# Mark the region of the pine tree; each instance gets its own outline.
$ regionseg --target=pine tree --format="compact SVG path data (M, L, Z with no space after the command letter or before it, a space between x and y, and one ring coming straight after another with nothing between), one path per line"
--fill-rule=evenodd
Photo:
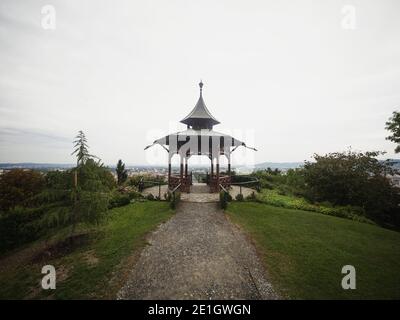
M117 181L118 185L120 185L125 182L128 176L127 174L127 170L125 170L125 165L122 161L121 159L120 159L117 164L116 169L117 177Z
M72 198L71 219L71 240L74 233L78 222L96 223L102 218L103 214L108 208L109 196L108 192L109 188L106 176L106 170L101 163L99 158L89 153L87 140L83 132L80 130L74 141L74 150L72 154L75 154L77 158L77 166L73 171L73 185L71 197ZM94 158L98 159L97 163Z
M80 130L75 138L74 142L73 140L74 146L74 150L71 155L76 155L77 159L77 165L78 167L86 163L87 160L91 158L98 158L95 156L90 154L88 150L89 146L88 146L86 137L84 133Z

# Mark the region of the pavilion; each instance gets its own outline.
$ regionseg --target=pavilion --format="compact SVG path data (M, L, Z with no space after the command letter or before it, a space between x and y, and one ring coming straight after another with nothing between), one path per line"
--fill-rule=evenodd
M190 192L190 187L192 183L192 175L188 173L188 159L194 155L204 155L208 156L211 162L211 168L208 181L210 188L210 192L218 192L221 186L228 188L231 182L231 153L241 146L257 151L253 148L247 147L245 143L228 135L217 132L213 130L213 126L221 123L213 117L205 105L202 94L203 83L199 82L200 96L193 110L180 122L187 125L187 129L184 131L173 133L154 141L152 145L147 146L144 150L158 143L168 152L168 185L171 190L179 186L180 191L185 192ZM171 173L171 159L177 153L180 158L180 171L178 176ZM228 163L227 174L223 176L220 173L220 155L226 156Z

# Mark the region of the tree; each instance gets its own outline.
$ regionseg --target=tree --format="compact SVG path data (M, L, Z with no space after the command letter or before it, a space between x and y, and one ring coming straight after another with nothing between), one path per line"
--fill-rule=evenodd
M120 159L117 164L116 169L117 177L117 181L118 185L120 185L126 181L128 176L127 174L127 170L125 170L125 165L122 161L121 159Z
M99 158L90 154L88 148L87 140L83 132L80 130L73 143L75 149L72 154L75 154L77 158L77 167L74 171L74 185L71 194L72 201L71 220L72 229L71 230L71 237L74 233L78 222L95 223L99 222L108 208L110 193L113 186L110 181L111 173L105 169ZM94 158L98 159L97 163Z
M398 153L400 152L400 112L394 111L392 117L386 122L386 126L385 128L392 133L390 136L386 137L386 139L391 141L397 144L396 149L395 147L395 152Z
M93 158L98 158L95 156L90 154L88 150L89 146L88 146L86 137L83 131L79 131L78 134L73 142L74 144L74 148L75 148L71 155L76 155L77 159L77 166L83 165L88 159Z
M390 162L386 161L378 161L377 156L383 154L382 152L369 152L363 153L350 151L331 153L323 156L319 155L314 155L315 162L306 162L303 171L306 189L306 194L311 201L328 201L335 205L350 205L362 207L366 211L368 216L375 221L386 222L394 224L399 222L399 206L400 201L399 190L393 186L387 176L395 174L396 170L391 167Z
M1 175L0 176L0 210L6 211L16 206L22 206L32 197L41 192L45 184L45 180L42 174L33 170L13 169Z

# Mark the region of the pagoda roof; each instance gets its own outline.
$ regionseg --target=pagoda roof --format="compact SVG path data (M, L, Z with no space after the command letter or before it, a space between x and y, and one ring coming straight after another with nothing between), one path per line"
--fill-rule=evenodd
M220 133L212 130L213 125L221 123L214 118L206 107L202 95L203 82L200 82L200 97L193 110L181 122L189 126L186 130L173 133L156 140L150 145L146 146L145 150L157 144L160 145L170 154L185 152L185 154L194 155L192 154L215 156L215 148L219 154L229 154L241 146L257 151L256 149L248 146L243 142L227 134Z
M208 146L213 144L212 140L219 145L222 149L226 149L227 153L230 149L230 147L237 147L242 146L256 151L256 149L248 146L243 142L227 134L220 133L215 131L211 129L202 129L198 130L190 128L189 129L170 134L154 141L153 143L145 148L145 150L150 147L156 144L163 146L169 146L175 149L169 151L176 152L184 145L191 142L198 147L201 154L207 154L204 152L204 148L199 147L200 143L205 143L206 148L208 151Z
M191 112L182 120L180 122L197 129L198 128L212 128L212 126L221 123L212 116L210 112L207 108L205 104L204 100L202 96L202 91L203 83L201 82L199 83L200 89L200 96L195 106Z
M179 131L175 133L170 134L161 139L155 140L156 143L160 142L167 137L175 137L179 138L195 136L199 136L206 137L204 136L211 137L220 137L231 138L235 140L240 145L244 144L244 143L238 140L227 134L225 134L215 131L211 129L198 129L198 130L191 128L188 129L183 131Z

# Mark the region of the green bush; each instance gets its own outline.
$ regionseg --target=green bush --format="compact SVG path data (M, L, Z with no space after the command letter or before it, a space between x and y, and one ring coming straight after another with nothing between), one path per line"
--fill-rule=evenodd
M269 182L266 180L261 180L260 182L261 188L270 189L271 191L274 187L273 184Z
M113 208L118 207L124 206L129 204L131 199L130 198L128 194L122 194L118 192L115 192L112 196L109 203L109 209Z
M304 198L280 194L277 190L263 190L260 194L256 195L257 200L264 203L275 206L293 209L316 212L328 215L340 217L349 219L361 222L364 222L373 224L374 222L367 218L364 209L360 207L354 206L332 206L329 202L317 203L313 204L309 202Z
M181 198L181 194L180 192L176 192L174 193L169 193L170 208L175 209Z
M35 240L40 236L40 230L35 222L40 218L43 213L42 209L30 209L17 206L2 215L0 219L0 252L4 252L24 243Z
M256 200L256 195L254 191L251 193L251 194L246 197L246 200L252 201Z
M150 193L146 195L146 199L151 201L155 200L155 196L154 198L153 194Z
M32 170L17 169L13 169L0 175L0 211L6 211L17 206L25 206L27 201L28 200L42 191L45 186L45 179L40 172Z
M381 161L377 158L384 154L381 152L354 152L351 149L345 152L336 152L323 155L314 154L314 161L310 162L306 161L304 166L303 173L306 188L305 196L312 202L328 201L337 206L343 207L348 205L361 207L365 208L368 217L379 223L380 225L400 228L399 210L400 196L399 189L393 186L387 175L393 175L397 173L396 169L392 167L390 161Z
M128 193L128 196L130 200L142 198L142 194L140 192L136 191L132 191Z
M223 191L220 191L219 196L219 201L221 209L226 209L228 204L228 198L229 194Z
M239 194L236 195L235 199L238 201L243 201L244 199L243 195L239 193Z

